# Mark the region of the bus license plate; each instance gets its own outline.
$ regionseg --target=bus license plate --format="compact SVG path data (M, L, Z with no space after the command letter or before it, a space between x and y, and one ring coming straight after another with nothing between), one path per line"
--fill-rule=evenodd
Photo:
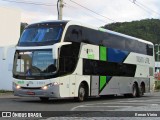
M28 95L35 95L35 92L28 91L27 94Z

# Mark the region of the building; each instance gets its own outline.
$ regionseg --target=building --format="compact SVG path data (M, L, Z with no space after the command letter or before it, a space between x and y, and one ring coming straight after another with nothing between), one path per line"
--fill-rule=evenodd
M12 74L13 62L15 50L15 46L7 46L3 47L0 47L0 90L12 90L12 79L13 81Z
M11 8L1 7L0 5L0 90L12 90L12 72L13 60L15 48L16 47L12 45L16 45L18 41L20 34L20 24L21 14L20 10L14 9L15 8Z

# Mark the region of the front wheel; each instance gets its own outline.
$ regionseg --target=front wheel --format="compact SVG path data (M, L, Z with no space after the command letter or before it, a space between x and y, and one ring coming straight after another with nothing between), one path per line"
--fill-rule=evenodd
M85 86L82 82L79 87L78 96L78 98L77 98L79 102L81 102L85 100L87 96L87 91Z

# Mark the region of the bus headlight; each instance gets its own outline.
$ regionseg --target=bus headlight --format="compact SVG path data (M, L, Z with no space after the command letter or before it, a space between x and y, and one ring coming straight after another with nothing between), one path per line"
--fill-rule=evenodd
M12 82L13 86L17 89L20 89L21 87L21 86L13 82L13 84Z
M22 86L16 85L16 89L20 89L21 87Z
M59 85L59 83L58 82L54 82L47 85L49 87Z
M49 84L48 84L42 87L43 90L46 90L50 87L59 85L59 83L58 82L54 82Z
M47 90L48 88L48 86L43 86L42 88L43 90Z

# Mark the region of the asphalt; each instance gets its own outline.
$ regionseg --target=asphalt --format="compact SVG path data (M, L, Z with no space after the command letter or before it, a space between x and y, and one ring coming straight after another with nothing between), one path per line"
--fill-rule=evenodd
M82 102L76 102L72 99L51 99L50 101L46 102L42 102L37 98L31 97L33 98L21 97L16 97L11 94L6 94L0 95L0 111L25 112L42 112L42 114L46 115L45 118L35 118L33 119L48 120L79 120L83 119L92 120L107 120L105 119L112 120L120 120L118 119L125 120L159 120L160 118L160 92L157 92L153 93L145 94L144 97L136 98L124 98L124 97L120 95L116 97L96 98L90 98L86 101ZM23 119L28 119L26 118L20 118ZM16 118L11 118L14 119Z

